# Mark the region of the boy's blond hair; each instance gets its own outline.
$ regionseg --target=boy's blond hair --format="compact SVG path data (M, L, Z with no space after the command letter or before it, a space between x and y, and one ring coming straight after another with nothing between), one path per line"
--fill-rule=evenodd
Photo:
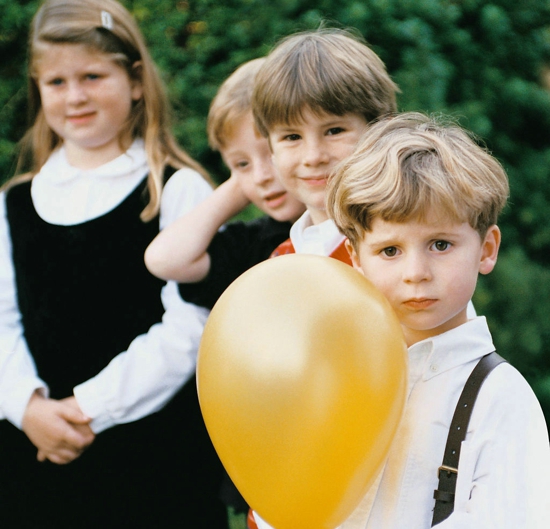
M257 127L262 135L267 136L275 125L295 123L302 120L304 111L308 108L317 113L326 113L340 116L350 113L363 116L367 122L396 110L396 93L400 90L390 78L382 61L360 38L345 30L337 29L320 29L313 31L298 33L285 38L271 51L256 78L252 100L252 107Z
M402 222L413 219L422 221L430 211L454 221L466 222L484 238L488 228L496 223L498 215L505 206L509 192L508 179L502 166L485 148L478 145L474 136L450 121L417 113L403 113L381 119L368 128L352 155L339 165L331 177L327 190L327 210L342 233L346 235L356 250L366 231L371 229L373 219L378 218L391 222Z
M128 136L133 139L140 137L144 139L150 173L147 182L149 194L149 202L141 214L142 220L148 221L154 218L159 211L165 168L168 164L176 168L189 167L195 169L211 184L210 178L202 166L177 145L170 129L170 107L163 84L147 48L144 38L133 17L125 7L115 0L45 0L33 18L29 40L29 115L32 125L21 141L17 173L24 169L30 172L19 174L5 184L7 188L18 182L32 179L55 149L62 144L62 140L48 125L45 118L37 82L37 67L49 44L62 44L81 45L94 52L108 56L128 73L129 79L140 82L143 88L143 97L133 105L129 118L120 137Z
M259 58L248 61L240 66L223 82L211 103L207 123L207 129L209 144L212 149L218 151L226 147L228 139L233 134L236 122L244 117L251 109L251 102L254 80L261 66L265 63L265 58Z

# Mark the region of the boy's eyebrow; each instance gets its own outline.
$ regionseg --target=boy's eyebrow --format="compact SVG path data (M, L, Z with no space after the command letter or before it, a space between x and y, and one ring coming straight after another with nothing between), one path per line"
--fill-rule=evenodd
M391 246L395 245L398 241L398 237L394 236L388 237L384 239L371 239L367 236L362 240L366 245L370 247Z
M240 149L238 150L231 150L227 151L227 149L224 153L224 157L228 158L237 157L248 156L248 155L245 150Z
M271 129L274 131L285 132L294 130L303 125L295 123L297 124L277 124L272 126Z
M319 119L318 123L315 124L320 127L329 127L342 124L346 120L346 116L329 115L326 120ZM300 128L308 123L302 122L296 122L298 123L286 124L281 124L273 125L271 128L272 131L285 132L290 132Z
M387 236L383 235L379 236L379 238L371 232L367 231L364 236L363 241L366 245L371 247L392 246L400 242L400 241L403 236L399 233ZM446 231L440 231L436 232L430 232L426 238L431 240L434 239L450 239L455 238L459 235L457 233Z
M335 124L339 124L345 121L347 121L348 117L352 114L345 114L341 116L337 115L329 115L325 121L320 120L323 125L328 126Z

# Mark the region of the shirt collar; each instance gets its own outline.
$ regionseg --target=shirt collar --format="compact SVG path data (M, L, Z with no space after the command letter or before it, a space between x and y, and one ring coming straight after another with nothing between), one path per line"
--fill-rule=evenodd
M290 233L290 237L296 253L303 253L327 256L331 254L342 242L346 238L339 231L333 221L329 219L315 226L312 222L310 214L306 211L294 224L291 228Z
M138 137L132 144L128 150L116 158L99 167L89 170L84 170L71 166L67 160L66 155L65 148L62 146L53 152L36 176L48 181L51 184L64 184L78 177L85 176L90 176L104 178L114 178L147 168L147 160L143 140Z
M419 365L422 372L422 379L427 380L456 367L476 360L495 350L485 316L479 316L449 331L417 343L409 348L409 360L412 366Z

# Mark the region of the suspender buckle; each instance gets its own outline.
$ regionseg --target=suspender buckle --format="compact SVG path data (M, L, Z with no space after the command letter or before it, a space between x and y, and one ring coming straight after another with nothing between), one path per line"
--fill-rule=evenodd
M457 474L459 469L445 465L441 465L438 469L438 475L443 471L447 472L448 474L452 473Z

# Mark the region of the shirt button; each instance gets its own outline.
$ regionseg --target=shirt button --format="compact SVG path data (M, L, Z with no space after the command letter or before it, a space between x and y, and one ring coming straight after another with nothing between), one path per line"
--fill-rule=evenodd
M438 370L438 366L437 364L433 364L430 366L430 370L433 372L437 372Z

